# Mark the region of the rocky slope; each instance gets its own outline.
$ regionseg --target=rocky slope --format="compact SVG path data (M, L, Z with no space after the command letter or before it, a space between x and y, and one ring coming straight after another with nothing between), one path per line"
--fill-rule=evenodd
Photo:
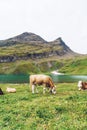
M46 41L44 39L37 35L33 33L32 33L25 32L21 34L12 38L7 39L5 40L1 40L0 43L0 47L5 46L9 46L20 43L26 43L33 42L37 42L46 43Z
M44 39L37 35L33 33L30 33L26 32L24 33L23 33L19 35L12 38L10 38L6 40L1 40L0 43L0 62L10 62L18 60L35 59L43 58L54 57L54 56L61 57L70 57L80 55L76 53L71 50L60 37L55 40L51 42L48 42L44 40Z

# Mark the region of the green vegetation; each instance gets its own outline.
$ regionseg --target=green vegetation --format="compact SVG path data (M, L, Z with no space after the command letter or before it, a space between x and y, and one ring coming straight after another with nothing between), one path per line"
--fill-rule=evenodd
M65 61L64 65L61 67L60 72L70 74L76 74L83 75L87 75L87 58L78 58L80 59L69 60Z
M13 38L7 39L9 40L0 41L0 74L22 74L41 73L49 73L54 70L58 70L60 72L67 74L87 74L87 59L86 55L82 55L75 53L65 44L61 38L56 39L56 40L51 42L47 42L37 35L33 34L25 33L22 34L17 36ZM27 40L26 38L27 36Z
M76 57L78 58L68 59L58 59L56 56L55 59L52 57L50 58L35 59L31 60L32 59L26 60L21 60L13 62L5 63L0 63L0 74L24 74L39 73L49 73L54 70L57 70L62 73L68 74L87 75L87 58L83 57L85 58Z
M57 94L55 95L53 95L47 92L44 96L42 93L42 88L38 88L39 92L38 94L32 94L29 89L29 84L0 84L0 86L4 92L4 96L0 96L0 129L3 130L86 130L87 128L87 95L86 91L78 91L77 87L77 83L63 83L61 84L56 84L57 88ZM5 88L9 86L10 87L14 87L18 90L17 91L16 93L7 93Z
M33 73L37 73L39 69L33 61L31 62L32 61L20 60L22 61L18 61L9 63L1 63L0 66L0 74L28 74L32 72Z
M16 45L8 46L0 47L0 56L4 56L8 55L9 56L13 55L22 56L27 54L28 53L32 53L30 54L35 53L37 53L35 54L40 53L45 53L43 52L47 53L46 52L62 50L63 48L63 47L56 45L39 43L35 43L31 42L33 43L20 43L22 44L17 43Z

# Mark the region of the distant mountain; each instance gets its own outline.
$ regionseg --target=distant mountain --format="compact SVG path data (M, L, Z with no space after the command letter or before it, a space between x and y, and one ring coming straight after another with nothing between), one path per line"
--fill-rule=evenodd
M30 33L27 32L23 33L15 37L8 39L10 41L23 42L23 43L26 42L31 42L35 41L40 42L46 42L44 39L37 35L33 33Z
M69 48L62 39L61 37L60 37L53 41L49 42L45 41L44 39L37 35L33 33L30 33L26 32L24 33L23 33L19 35L12 38L7 39L5 40L1 40L0 43L0 62L11 62L17 60L19 60L24 59L22 60L29 59L36 59L34 60L38 59L52 57L64 57L62 58L68 57L72 57L80 55L76 53Z
M33 42L37 42L46 43L46 41L44 39L37 35L33 33L32 33L25 32L21 34L12 38L7 39L5 40L1 40L0 42L0 46L8 46L13 45L19 43L24 43Z
M59 38L58 38L50 43L54 44L52 45L56 45L60 47L61 47L61 51L64 52L64 53L70 55L68 54L73 55L77 55L77 53L71 50L65 43L60 36Z

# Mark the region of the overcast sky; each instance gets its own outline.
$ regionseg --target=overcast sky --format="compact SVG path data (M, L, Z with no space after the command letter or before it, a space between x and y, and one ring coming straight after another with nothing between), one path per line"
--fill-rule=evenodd
M15 36L24 32L31 32L41 36L43 38L48 41L51 41L57 39L58 37L62 37L63 41L74 51L80 53L87 54L87 0L0 0L0 40L3 40Z

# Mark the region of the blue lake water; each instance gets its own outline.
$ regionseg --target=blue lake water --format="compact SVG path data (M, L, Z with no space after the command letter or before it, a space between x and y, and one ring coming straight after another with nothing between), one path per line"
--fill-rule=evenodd
M78 82L79 80L86 81L87 81L87 76L85 75L51 75L52 78L54 82L63 82L61 83L66 82Z
M85 75L58 75L50 74L50 75L55 83L60 82L61 83L68 82L66 83L73 82L78 82L79 80L86 81L87 81L87 76ZM29 83L29 75L24 75L20 74L22 75L0 75L0 83Z

